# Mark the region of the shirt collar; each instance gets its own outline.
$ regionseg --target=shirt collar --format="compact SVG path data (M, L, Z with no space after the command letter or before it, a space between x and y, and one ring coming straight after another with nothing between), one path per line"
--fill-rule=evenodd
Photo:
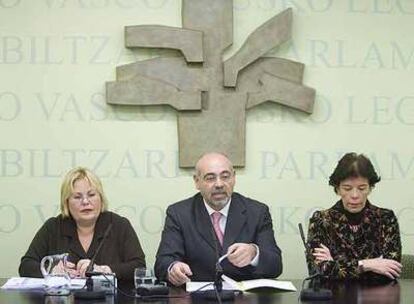
M231 202L231 196L229 200L224 207L220 210L219 211L215 210L209 206L206 202L204 198L203 197L203 201L209 215L210 216L215 212L219 212L224 216L227 218L229 210L229 209Z

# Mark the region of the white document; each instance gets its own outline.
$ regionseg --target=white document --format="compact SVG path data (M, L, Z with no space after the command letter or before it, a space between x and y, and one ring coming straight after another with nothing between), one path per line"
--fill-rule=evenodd
M213 282L199 282L201 281L195 282L191 282L191 281L186 283L186 291L188 292L201 291L214 290L214 287ZM223 290L234 290L233 286L232 286L227 283L223 281Z
M6 283L0 288L3 289L43 289L44 287L44 280L43 278L39 278L17 277L13 277L9 279L8 279ZM85 284L86 280L84 279L71 279L70 282L70 288L73 289L81 289Z
M5 289L39 289L43 288L44 284L44 279L40 278L33 278L17 277L13 277L9 279L8 279L6 283L0 288Z
M233 290L246 291L257 288L272 288L280 290L289 291L297 291L296 287L289 281L282 281L270 279L261 279L247 280L238 282L230 278L225 275L222 275L223 283L223 290ZM214 290L213 282L186 282L186 291L188 292Z
M293 283L289 281L281 281L273 279L259 279L247 280L238 282L232 279L225 275L221 275L224 282L223 287L225 282L230 286L235 287L232 289L238 290L245 291L258 288L272 288L280 290L289 291L295 291L297 290Z

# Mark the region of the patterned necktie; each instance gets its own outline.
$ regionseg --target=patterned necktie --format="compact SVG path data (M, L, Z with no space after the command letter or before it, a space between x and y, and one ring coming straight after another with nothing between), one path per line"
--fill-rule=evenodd
M223 245L223 233L220 227L220 220L222 216L223 215L219 212L213 212L211 216L212 216L212 220L213 226L214 229L218 240L221 246Z

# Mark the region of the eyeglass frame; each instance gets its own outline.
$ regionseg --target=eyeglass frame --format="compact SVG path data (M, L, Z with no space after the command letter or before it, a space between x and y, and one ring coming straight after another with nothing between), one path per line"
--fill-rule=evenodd
M79 193L71 194L71 197L70 195L69 200L71 200L77 203L81 203L85 201L85 199L89 202L91 202L97 199L100 195L98 191L96 190L90 190L86 195ZM80 196L79 198L73 197L77 195L81 195Z
M210 184L211 184L215 183L218 179L225 183L227 183L231 181L231 180L235 175L235 171L226 171L228 170L221 172L220 174L208 173L203 176L202 177L203 182Z

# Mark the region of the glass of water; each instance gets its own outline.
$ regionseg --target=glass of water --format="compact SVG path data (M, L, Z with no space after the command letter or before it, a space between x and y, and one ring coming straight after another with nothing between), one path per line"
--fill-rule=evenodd
M134 272L134 280L135 288L138 288L139 286L146 285L153 285L156 283L156 279L154 275L153 270L150 268L140 267L142 268L136 268Z
M40 266L41 272L44 278L44 283L45 291L47 295L70 295L70 277L67 271L67 262L68 254L66 253L64 254L59 254L42 257L44 258L41 261Z

